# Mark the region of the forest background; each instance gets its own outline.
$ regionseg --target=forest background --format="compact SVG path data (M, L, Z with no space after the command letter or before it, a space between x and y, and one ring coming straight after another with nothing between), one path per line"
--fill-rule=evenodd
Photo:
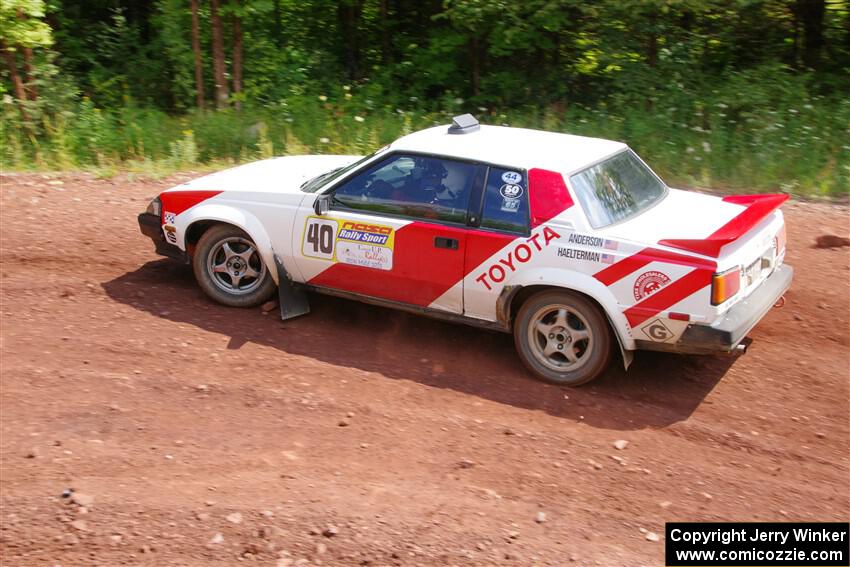
M471 111L483 123L536 128L626 141L670 184L847 198L850 193L850 0L336 0L0 0L2 170L49 170L89 169L107 177L121 171L159 176L178 169L204 170L276 155L311 153L363 154L415 129L448 122L453 115Z

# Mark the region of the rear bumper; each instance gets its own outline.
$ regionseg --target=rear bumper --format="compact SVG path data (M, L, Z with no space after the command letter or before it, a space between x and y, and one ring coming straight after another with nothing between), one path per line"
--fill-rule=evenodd
M731 352L741 343L752 329L780 299L790 287L793 277L793 268L788 265L782 265L773 272L751 295L737 304L711 325L692 324L688 326L677 343L673 344L654 343L647 341L635 341L639 349L667 351L688 354L703 354Z
M186 253L175 245L167 241L163 232L161 219L158 215L147 213L142 213L138 215L138 221L141 233L150 238L154 244L156 253L188 263L188 257Z

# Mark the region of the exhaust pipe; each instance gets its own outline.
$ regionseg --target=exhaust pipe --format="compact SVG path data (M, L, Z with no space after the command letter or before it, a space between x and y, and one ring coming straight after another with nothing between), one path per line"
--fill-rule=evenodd
M749 346L753 340L747 337L742 340L738 345L734 346L731 350L726 352L726 355L736 357L742 355L746 353Z
M782 308L785 304L786 300L784 295L777 300L773 306L775 308Z

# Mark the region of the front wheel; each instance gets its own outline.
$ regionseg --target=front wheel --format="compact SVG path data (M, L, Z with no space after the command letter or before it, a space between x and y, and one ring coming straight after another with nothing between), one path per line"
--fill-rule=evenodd
M522 361L533 373L547 381L561 385L576 386L589 382L601 374L607 366L611 358L612 336L606 317L595 304L583 296L565 291L548 291L536 294L523 303L514 322L514 337L516 347Z
M259 253L255 244L242 230L230 225L217 225L206 231L198 242L193 258L193 270L197 281L202 290L212 299L225 305L237 307L253 307L270 299L275 290L275 284Z

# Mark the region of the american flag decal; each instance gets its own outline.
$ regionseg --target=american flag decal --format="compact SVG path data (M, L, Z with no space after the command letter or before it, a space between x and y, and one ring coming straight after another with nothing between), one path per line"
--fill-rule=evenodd
M617 257L611 254L604 254L604 252L601 256L600 260L604 263L611 264L615 261L616 258Z
M603 248L611 250L617 250L618 246L618 242L613 240L610 240L606 239L603 244Z

